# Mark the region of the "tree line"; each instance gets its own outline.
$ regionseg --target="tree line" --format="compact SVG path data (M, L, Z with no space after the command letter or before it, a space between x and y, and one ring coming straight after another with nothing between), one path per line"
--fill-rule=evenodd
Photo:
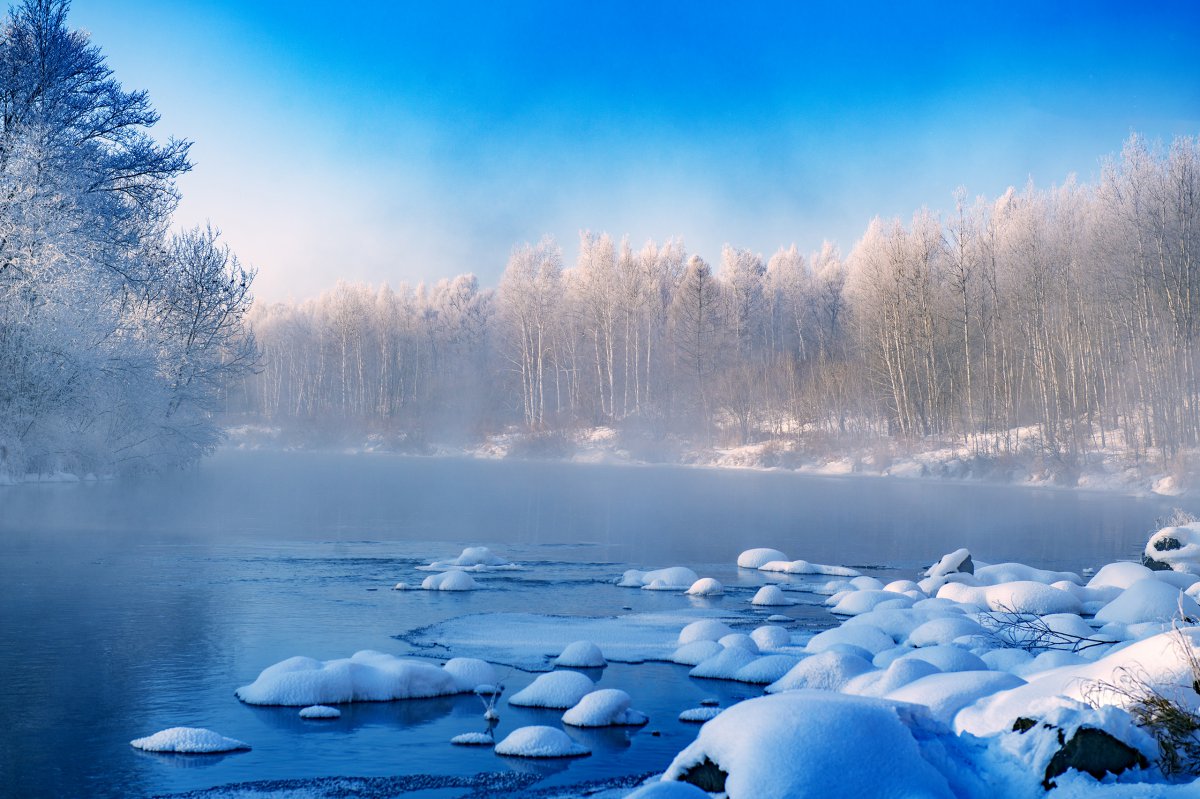
M175 181L190 168L187 141L157 142L148 131L159 119L144 92L124 90L87 34L69 28L67 0L24 0L0 22L0 475L57 472L107 474L188 463L213 448L221 438L213 413L224 407L227 387L252 370L258 353L242 320L251 303L252 270L244 269L210 227L172 234L169 227L179 196Z
M603 424L651 439L683 439L703 446L780 439L814 450L884 439L905 443L955 440L982 455L1030 451L1069 465L1099 448L1118 448L1141 458L1169 459L1198 444L1200 424L1196 342L1200 304L1200 149L1195 138L1178 138L1164 149L1135 135L1104 165L1097 182L1008 191L994 200L958 193L953 211L942 216L922 209L910 221L875 219L846 258L830 243L807 257L792 246L768 257L726 245L716 268L675 239L635 246L602 233L582 232L577 262L568 268L552 238L515 247L496 289L481 289L473 275L398 290L344 284L309 302L255 306L251 318L263 351L262 372L246 382L240 407L273 421L436 436L517 429L547 434Z

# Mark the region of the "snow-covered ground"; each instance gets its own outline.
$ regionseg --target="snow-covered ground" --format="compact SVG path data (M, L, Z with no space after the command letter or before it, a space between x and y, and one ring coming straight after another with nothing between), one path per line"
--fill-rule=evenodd
M929 440L918 445L902 446L896 442L875 442L822 456L799 448L793 441L773 438L740 446L699 447L673 441L670 445L629 447L615 428L602 426L543 438L514 431L492 434L474 446L427 445L414 449L377 435L335 448L350 452L399 452L424 455L465 456L492 459L531 457L567 460L580 463L635 464L664 463L715 468L788 470L815 475L860 475L901 478L965 480L1176 496L1189 492L1191 482L1186 476L1165 471L1162 466L1133 458L1122 445L1119 431L1098 440L1079 466L1067 467L1039 455L1035 428L1023 428L988 436L979 442ZM286 438L278 427L243 425L226 429L228 446L241 449L297 449L305 445ZM1200 461L1200 455L1179 459L1179 463ZM1006 439L1012 448L1001 453L1000 440Z

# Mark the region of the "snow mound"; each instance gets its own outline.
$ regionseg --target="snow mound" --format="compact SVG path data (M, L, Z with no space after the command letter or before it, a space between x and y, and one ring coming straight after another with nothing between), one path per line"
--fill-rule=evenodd
M830 599L838 598L830 611L836 615L855 616L870 612L880 608L910 608L914 601L912 597L879 589L864 589L851 591L840 597L836 595Z
M300 709L299 714L300 718L307 719L337 719L341 717L341 711L336 708L324 705L313 705Z
M767 686L766 693L779 693L807 688L829 691L838 691L852 678L873 670L872 664L858 655L843 652L827 651L803 659L777 681Z
M474 691L478 685L493 685L498 682L499 677L495 667L485 661L474 658L459 657L451 659L444 664L443 669L454 678L463 692Z
M848 681L842 688L843 693L875 697L881 697L901 687L927 676L939 673L938 669L926 661L914 659L899 659L894 661L885 669L865 673Z
M423 580L421 588L425 590L452 591L468 591L477 589L479 585L466 571L454 570L435 575L431 575Z
M923 705L929 708L933 717L949 726L954 717L962 708L996 692L1010 689L1026 684L1024 680L1009 673L983 670L933 674L920 678L894 690L884 696L889 699Z
M1154 572L1142 564L1130 562L1119 562L1104 565L1087 583L1087 588L1103 588L1110 587L1122 589L1127 588L1137 581L1155 576Z
M704 723L714 718L722 712L722 709L718 707L699 707L687 709L681 712L678 717L678 721L693 723Z
M734 632L722 637L718 642L725 648L740 648L755 654L759 654L759 648L753 637L744 633L738 633Z
M644 588L652 590L687 590L699 580L699 576L691 569L681 566L676 566L644 572L633 569L627 570L617 582L617 586L624 587Z
M692 584L686 593L693 596L718 596L724 594L724 585L714 578L701 578Z
M169 753L204 754L219 753L251 749L249 745L239 740L228 738L208 729L188 727L174 727L157 732L150 736L133 740L129 743L135 748L150 752Z
M764 548L755 548L741 552L737 560L737 565L742 568L754 569L758 569L767 563L773 561L786 561L787 557L784 553L776 549Z
M751 604L758 606L782 606L798 604L798 601L786 596L780 587L776 585L766 585L759 589L751 601Z
M996 611L1045 615L1059 613L1081 613L1083 609L1080 600L1070 593L1036 581L1019 580L978 587L957 583L947 583L938 590L937 597Z
M919 710L878 700L809 690L747 700L729 708L702 727L696 740L677 755L663 776L663 781L680 780L692 769L710 761L726 774L724 790L729 799L813 799L839 796L951 798L955 795L946 779L924 756L913 728L924 733L934 722L918 718Z
M963 636L985 635L985 631L978 623L961 615L931 619L918 627L907 637L907 643L912 646L919 647L950 643L956 638Z
M401 699L427 698L466 692L452 673L427 662L408 660L370 650L363 650L348 658L325 661L299 656L287 659L264 669L253 684L236 689L235 695L245 703L255 705L305 706L320 704L336 704L359 701L387 701Z
M1200 522L1194 522L1189 524L1162 528L1151 536L1144 550L1144 557L1168 566L1173 570L1192 574L1200 574Z
M1048 585L1055 582L1065 581L1078 585L1082 584L1081 578L1073 572L1062 572L1038 569L1024 564L1010 562L983 566L975 570L975 578L983 585L996 585L1001 583L1018 582L1038 582Z
M819 653L840 645L855 646L868 652L872 655L894 647L896 642L888 634L869 624L851 625L847 624L817 633L805 647L811 653Z
M1095 689L1098 681L1116 684L1124 673L1136 673L1150 685L1193 710L1200 706L1200 696L1190 690L1192 675L1184 647L1190 648L1196 656L1200 656L1200 628L1193 627L1170 633L1160 633L1112 652L1091 663L1068 665L1027 676L1028 684L994 694L962 709L955 718L955 729L982 736L1009 730L1015 718L1036 713L1041 705L1061 703L1063 697L1080 703L1089 689ZM1125 701L1119 696L1093 690L1090 699L1122 707ZM1180 690L1181 684L1189 689Z
M516 729L494 747L496 754L521 757L538 758L575 757L590 754L590 750L574 741L560 729L544 726L528 726Z
M974 572L974 565L971 559L971 552L965 548L961 548L943 556L938 562L930 567L923 575L928 578L944 578L950 574L963 572L970 573Z
M987 670L987 664L977 656L966 650L953 645L934 645L917 649L902 655L897 659L916 659L923 660L935 666L942 672L980 671Z
M760 650L771 650L791 646L791 636L788 630L782 627L771 625L763 625L752 631L750 636Z
M786 674L799 662L800 658L789 655L776 654L759 657L737 670L731 678L735 681L763 685L773 683L781 678Z
M703 661L689 672L690 677L729 680L733 680L740 669L757 659L758 655L739 647L730 647Z
M601 668L607 666L607 662L602 652L598 646L590 641L576 641L566 646L554 661L554 665L562 667L581 668Z
M680 646L699 641L716 641L733 632L731 628L723 622L715 619L706 619L693 622L684 627L680 632L677 640Z
M621 689L598 689L586 695L563 715L562 720L567 725L582 727L630 726L640 726L648 723L648 717L643 713L630 709L631 699L628 693Z
M783 573L797 575L819 575L853 577L859 576L859 572L845 567L816 564L803 560L788 561L784 560L772 560L758 567L759 571Z
M1151 577L1133 583L1111 602L1095 613L1095 620L1100 623L1118 622L1125 624L1135 624L1149 622L1168 622L1182 613L1188 620L1200 619L1200 605L1176 587Z
M723 651L724 647L716 641L698 640L684 645L678 648L669 659L673 662L682 665L695 666Z
M451 738L450 743L454 745L465 746L493 746L495 742L492 736L487 733L472 732L458 735Z
M539 676L528 686L512 696L509 700L510 705L524 707L540 707L558 709L565 709L573 706L594 689L594 684L586 675L573 671L553 671Z
M489 548L482 546L464 548L459 556L453 559L433 562L426 566L418 568L425 570L436 570L463 569L481 571L489 568L514 566L515 565L493 553Z

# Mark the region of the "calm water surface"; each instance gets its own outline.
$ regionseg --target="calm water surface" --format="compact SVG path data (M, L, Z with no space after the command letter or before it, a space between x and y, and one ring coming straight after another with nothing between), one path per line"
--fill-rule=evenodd
M567 762L527 763L447 744L452 735L483 728L481 705L475 696L348 706L333 723L301 722L294 709L245 707L232 694L266 666L299 653L327 660L369 648L401 655L413 652L399 634L469 612L524 611L593 616L688 607L679 594L618 589L610 581L625 569L685 564L734 588L713 607L741 612L763 575L733 566L740 550L768 545L809 561L853 565L873 574L907 576L951 549L966 545L983 561L1018 560L1042 567L1073 570L1137 556L1154 521L1176 503L1095 493L874 479L659 467L619 467L353 455L226 452L194 471L133 481L0 488L0 720L0 792L5 796L138 796L166 794L252 780L525 771L544 777L538 787L662 769L698 728L674 721L679 711L709 696L726 703L758 693L757 688L689 679L684 668L666 664L608 667L599 686L625 688L653 720L646 729L580 731L594 756ZM386 590L397 581L420 582L416 566L482 543L533 568L514 577L489 579L486 590L457 595ZM128 741L170 726L204 726L252 743L253 751L225 756L156 756L131 749ZM558 724L560 713L504 707L499 733L530 723ZM788 609L806 627L833 623L818 605ZM518 671L507 678L511 694L535 676Z

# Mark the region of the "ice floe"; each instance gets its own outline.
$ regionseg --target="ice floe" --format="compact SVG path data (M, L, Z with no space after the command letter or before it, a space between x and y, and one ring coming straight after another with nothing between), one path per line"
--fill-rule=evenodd
M132 740L129 744L135 748L150 752L192 754L211 754L247 750L252 747L241 741L223 736L209 729L189 727L172 727L149 736Z

